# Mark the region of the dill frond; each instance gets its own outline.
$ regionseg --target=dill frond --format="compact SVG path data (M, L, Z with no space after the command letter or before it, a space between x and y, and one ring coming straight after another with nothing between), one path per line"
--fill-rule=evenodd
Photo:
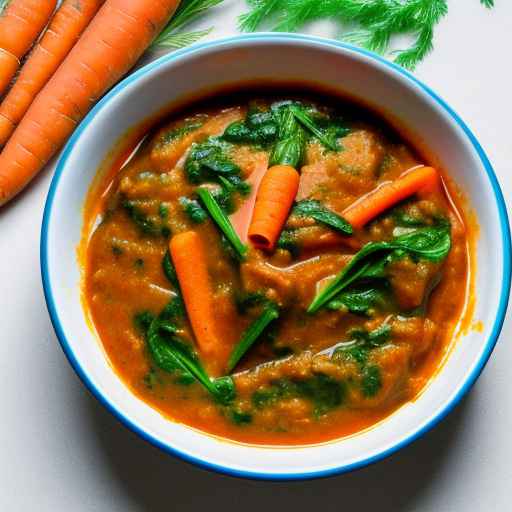
M153 43L153 47L181 48L190 45L206 35L212 30L211 28L207 30L184 33L177 32L180 28L194 21L209 10L223 2L223 0L183 0L175 13L167 25Z
M156 46L169 48L176 49L182 48L190 45L196 42L200 39L207 35L211 32L213 28L208 28L210 29L185 33L173 33L169 34L164 37L159 37L157 41L153 44Z
M294 32L300 30L306 23L321 19L331 19L344 24L355 25L356 29L342 35L342 39L382 54L388 53L393 36L404 34L410 34L416 37L410 47L396 52L395 62L412 70L433 48L434 29L439 22L448 12L447 0L247 0L250 10L239 18L241 31L255 31L270 20L278 20L272 29L276 31ZM494 6L494 0L479 0L484 6L490 8Z

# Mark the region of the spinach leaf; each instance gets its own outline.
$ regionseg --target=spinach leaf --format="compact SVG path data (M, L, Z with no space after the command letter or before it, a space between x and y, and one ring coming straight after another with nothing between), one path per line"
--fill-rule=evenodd
M159 215L162 220L166 220L168 218L169 214L169 207L163 202L159 204Z
M234 383L230 376L212 380L207 374L193 349L179 337L175 334L178 330L177 326L172 322L182 310L181 299L177 297L172 300L159 316L153 319L146 333L146 340L150 354L155 364L161 369L172 374L176 374L181 382L189 383L195 380L204 386L207 391L220 403L228 404L234 399L235 393Z
M171 299L161 312L159 318L164 321L175 320L180 319L185 317L185 307L181 295L177 295Z
M297 202L292 211L292 214L303 217L311 217L317 221L337 230L346 235L350 235L353 233L353 229L349 222L331 210L324 206L318 200L309 200L305 199Z
M133 322L136 329L140 334L145 334L149 328L149 327L154 319L154 315L148 311L142 311L135 314L133 318Z
M396 225L402 227L422 227L427 226L427 222L425 218L421 216L413 216L402 209L395 209L392 214L392 217Z
M338 381L324 374L319 374L310 378L302 380L292 380L284 378L276 381L269 387L255 391L251 398L253 405L259 409L272 405L283 399L297 397L305 398L313 403L313 416L318 417L339 406L344 402L346 395L346 384L342 381Z
M281 108L274 108L274 115L277 121L279 128L278 136L270 157L269 165L289 165L295 168L299 166L303 159L306 141L306 135L304 130L297 120L289 106L285 106Z
M200 128L204 124L198 121L194 122L190 120L181 126L174 128L167 132L162 136L158 142L158 146L164 146L172 142L181 138L195 130Z
M367 347L373 348L381 346L389 341L391 337L391 327L388 323L384 323L373 331L368 331L364 329L355 328L350 331L349 334L352 338L363 343Z
M135 201L124 199L121 204L128 214L131 219L138 228L142 234L150 236L166 236L170 235L168 226L161 226L143 212L137 205Z
M340 347L333 353L333 359L337 361L340 357L344 360L353 360L358 364L361 372L361 377L359 382L363 395L368 398L376 395L382 387L382 381L380 368L376 365L368 365L368 361L371 350L381 346L390 341L391 335L391 325L384 323L379 327L371 332L364 329L354 329L348 334L357 342L347 347Z
M252 421L252 415L251 413L238 410L238 409L233 408L229 410L229 416L232 422L236 424L237 425L243 425L250 424Z
M337 151L339 148L337 142L335 138L330 138L317 126L312 118L308 114L304 109L296 105L291 105L290 108L291 111L297 120L315 136L324 146L333 151Z
M373 331L369 331L359 328L352 329L348 334L355 343L345 346L338 347L334 352L333 357L335 360L340 357L352 359L362 366L366 365L370 350L381 346L390 341L391 337L391 325L384 323Z
M179 290L179 282L177 276L177 274L170 255L169 250L167 250L163 258L162 263L162 268L165 275L169 281L175 288L175 289Z
M186 198L188 197L180 197L179 202L185 212L193 223L198 224L204 222L208 217L206 212L201 206L197 200Z
M248 328L243 334L239 342L235 347L229 359L227 367L228 369L228 373L231 373L238 363L246 353L253 345L265 329L271 322L279 317L279 312L277 306L269 302L265 307L261 314Z
M208 137L205 141L193 144L185 164L185 172L189 181L194 184L199 184L208 181L217 181L219 176L225 176L240 175L241 170L237 165L233 163L228 154L230 148L229 144L218 137Z
M289 251L291 255L295 258L299 256L301 248L294 230L284 229L281 233L276 245L278 248L283 249Z
M375 365L371 365L364 368L362 377L361 382L361 390L364 396L368 398L374 397L378 393L382 386L382 381L381 372L379 367Z
M378 305L383 305L387 297L387 292L383 286L374 285L360 286L344 290L333 299L327 303L326 308L333 310L337 310L344 309L354 314L366 316L370 316L371 311Z
M217 225L221 231L229 241L241 259L244 259L248 249L246 245L242 243L238 235L234 229L229 219L225 214L209 190L205 188L199 188L197 191L198 196L210 215L212 219Z
M223 135L224 139L230 142L237 143L255 144L256 145L265 146L271 143L276 139L278 132L278 126L270 109L266 111L253 108L250 108L245 121L237 121L228 126Z
M259 292L254 292L242 294L237 294L235 297L235 303L237 310L239 314L244 314L250 309L256 306L260 305L265 304L268 300L263 292L257 291Z
M318 293L308 308L309 314L317 311L349 286L357 281L377 277L382 277L387 263L394 258L406 255L436 262L442 261L447 255L451 247L450 227L445 222L435 226L418 229L414 232L397 237L390 241L372 242L368 243L352 258L350 262L338 275L333 281Z

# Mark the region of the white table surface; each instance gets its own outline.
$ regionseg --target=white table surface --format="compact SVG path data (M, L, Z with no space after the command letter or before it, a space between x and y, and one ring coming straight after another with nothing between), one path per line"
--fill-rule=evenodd
M0 213L0 511L81 511L232 510L316 510L443 511L512 511L512 344L512 317L509 313L499 343L481 378L460 406L430 433L385 461L352 474L311 482L273 484L238 480L202 471L155 449L126 429L95 401L73 373L58 344L46 310L39 273L39 243L42 212L53 169L50 165L19 199ZM494 165L510 210L512 194L512 71L512 1L497 0L498 7L490 13L480 7L478 0L450 0L450 12L436 32L436 50L418 69L416 75L432 87L458 111L478 136ZM217 25L210 38L236 33L236 16L244 6L239 0L226 0L226 6L199 23L199 27ZM317 25L312 32L326 34L324 26Z

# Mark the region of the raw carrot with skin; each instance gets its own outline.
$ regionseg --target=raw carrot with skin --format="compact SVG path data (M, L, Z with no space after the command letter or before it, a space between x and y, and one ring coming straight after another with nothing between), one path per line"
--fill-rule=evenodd
M248 238L256 247L271 251L275 246L297 193L300 177L296 169L288 165L275 165L268 169L262 180L258 190L252 219L248 234Z
M0 205L10 200L40 171L52 156L56 153L96 101L130 69L163 28L179 4L179 0L106 0L83 34L50 80L33 101L25 116L16 129L0 155Z
M354 228L361 228L367 223L391 207L423 189L427 189L437 186L439 179L439 175L436 169L427 166L416 168L407 172L392 182L386 183L380 186L345 209L342 215Z
M20 73L8 94L0 105L0 147L6 143L16 126L21 120L35 97L46 84L67 55L100 7L104 0L64 0L54 16L44 34L33 50L23 66Z
M186 309L199 349L206 354L210 354L217 352L219 341L215 331L215 317L213 300L213 291L207 267L205 249L200 237L195 231L188 231L172 237L169 244L169 249L175 268Z
M46 25L56 6L56 0L11 0L0 17L0 95L5 91L19 67L21 59L29 50L40 33Z

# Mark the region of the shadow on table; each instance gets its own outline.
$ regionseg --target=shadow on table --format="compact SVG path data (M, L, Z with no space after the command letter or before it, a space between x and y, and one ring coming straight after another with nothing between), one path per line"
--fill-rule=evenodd
M118 481L122 493L135 503L135 510L152 511L163 509L185 511L210 510L230 510L259 511L263 509L309 511L319 506L324 510L338 510L343 509L392 511L413 510L423 494L442 476L443 468L455 451L457 432L474 412L470 412L473 400L471 395L440 425L421 439L384 461L353 473L316 481L289 483L275 483L248 481L219 475L196 468L160 451L143 441L120 424L91 397L86 393L80 394L83 418L91 422L91 427L97 435L99 444L97 452L104 455L103 468L112 474L112 481Z

